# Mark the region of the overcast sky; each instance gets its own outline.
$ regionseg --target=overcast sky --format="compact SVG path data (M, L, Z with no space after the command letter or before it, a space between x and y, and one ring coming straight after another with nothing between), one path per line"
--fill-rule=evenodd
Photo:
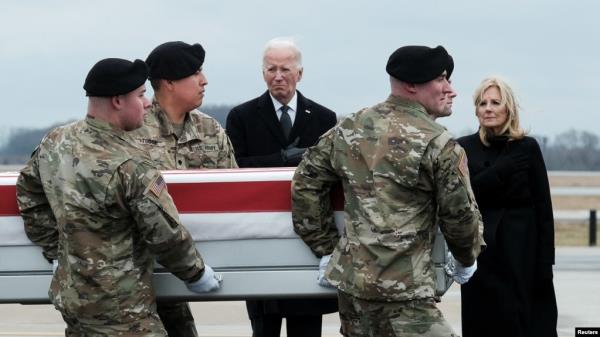
M29 1L3 1L0 7L0 96L2 104L0 134L13 127L41 127L85 116L86 101L82 87L85 76L94 63L105 57L145 58L154 47L163 42L175 40L202 44L207 51L204 69L209 82L204 104L237 104L257 96L266 89L261 74L261 54L264 43L272 37L290 36L296 39L303 52L304 76L297 88L305 95L343 115L385 100L390 90L385 64L390 53L400 46L412 44L445 46L456 62L452 80L458 93L452 117L437 120L458 135L477 127L471 95L480 81L488 75L498 74L509 80L521 100L523 125L535 134L554 135L572 128L596 132L600 119L599 99L600 59L600 1L595 0L411 1L308 0L300 1L152 1Z

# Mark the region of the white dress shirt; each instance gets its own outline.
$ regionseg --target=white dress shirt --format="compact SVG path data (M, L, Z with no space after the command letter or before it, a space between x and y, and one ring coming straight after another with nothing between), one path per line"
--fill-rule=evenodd
M287 105L289 108L287 112L289 115L293 126L294 123L297 109L297 94L295 91L294 95L290 101ZM277 119L280 120L282 113L281 108L283 105L269 93L269 94L271 98L277 115Z

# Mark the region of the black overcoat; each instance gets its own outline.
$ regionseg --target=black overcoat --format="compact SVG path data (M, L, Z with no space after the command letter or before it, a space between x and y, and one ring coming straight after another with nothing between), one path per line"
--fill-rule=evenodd
M236 160L240 167L276 167L285 166L280 152L298 137L299 139L297 147L309 147L315 145L320 136L335 125L337 120L335 113L323 106L305 97L297 91L297 102L296 115L289 139L285 138L268 91L263 95L234 107L227 116L226 131L234 147Z
M461 287L463 337L500 336L522 337L540 336L549 337L556 336L557 309L552 277L552 266L554 262L554 229L551 199L546 169L538 143L531 137L509 141L507 137L492 138L490 147L483 145L477 133L457 140L466 150L472 187L483 218L484 226L484 238L488 247L478 257L478 268L471 280ZM518 170L515 165L507 172L506 167L501 171L499 163L504 156L521 159Z
M336 114L332 111L297 92L297 102L296 115L289 139L285 138L268 91L263 95L234 107L227 116L226 131L234 147L236 160L240 167L274 167L285 166L280 151L285 148L299 136L298 147L309 147L315 145L319 137L335 125L337 120ZM298 299L264 300L247 300L247 307L250 318L268 314L277 314L282 316L297 315L319 315L337 311L337 298L329 299Z

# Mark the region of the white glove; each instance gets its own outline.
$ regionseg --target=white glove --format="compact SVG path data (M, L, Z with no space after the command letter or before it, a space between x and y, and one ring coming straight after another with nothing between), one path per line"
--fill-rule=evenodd
M205 293L209 292L214 291L220 288L220 284L222 280L222 276L219 274L215 274L213 270L209 265L205 265L204 272L202 276L199 280L190 283L186 282L186 286L190 291L198 293Z
M336 288L326 279L325 274L325 272L328 264L331 258L331 254L327 255L324 255L321 259L319 265L319 269L318 276L317 280L319 285L323 287L334 288Z
M453 272L452 277L454 281L461 285L467 282L473 275L477 269L477 263L476 259L474 263L472 266L468 267L464 267L459 261L455 260L454 263L455 263L455 267Z
M57 259L53 259L52 262L52 270L53 274L55 273L58 267L58 261Z

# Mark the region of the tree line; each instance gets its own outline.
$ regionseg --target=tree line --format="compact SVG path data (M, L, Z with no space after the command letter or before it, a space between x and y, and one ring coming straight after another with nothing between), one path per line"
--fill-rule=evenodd
M33 151L40 142L46 133L55 127L69 123L70 121L67 122L56 124L43 128L20 128L11 130L9 135L6 138L6 142L0 149L0 165L17 164L25 164ZM202 107L202 111L210 115L216 119L224 126L226 121L226 116L233 106L225 105L208 105Z
M600 137L590 132L571 129L552 137L537 135L532 135L540 144L546 165L548 170L600 171ZM0 149L0 164L22 164L26 162L35 148L47 132L59 124L44 128L23 128L11 130L4 145ZM207 105L202 107L202 111L217 119L224 126L226 121L226 117L232 106L226 105Z

